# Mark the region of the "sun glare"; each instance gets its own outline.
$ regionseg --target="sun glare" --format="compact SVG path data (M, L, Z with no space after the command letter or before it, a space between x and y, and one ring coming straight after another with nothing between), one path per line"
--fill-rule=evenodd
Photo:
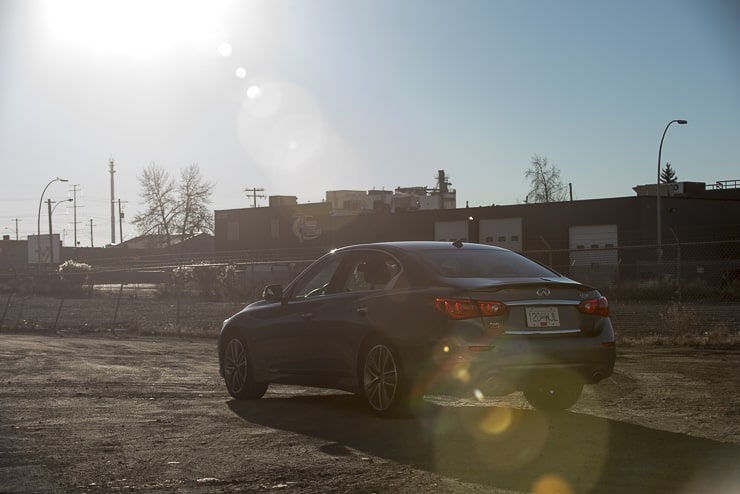
M231 55L232 51L232 47L230 43L226 42L222 42L219 46L218 50L219 54L225 57L227 57Z
M223 12L224 2L204 2L192 0L68 0L63 2L48 0L44 5L50 31L57 39L78 45L91 51L138 56L156 55L182 43L210 37L210 33L216 29Z

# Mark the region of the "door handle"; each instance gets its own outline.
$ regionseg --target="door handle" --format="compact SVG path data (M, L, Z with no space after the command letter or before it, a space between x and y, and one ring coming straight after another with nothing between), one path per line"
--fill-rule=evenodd
M361 315L366 315L368 311L368 308L366 307L361 307L356 309L356 312Z
M310 320L313 316L313 314L309 312L305 313L301 313L300 316L302 318L305 320Z

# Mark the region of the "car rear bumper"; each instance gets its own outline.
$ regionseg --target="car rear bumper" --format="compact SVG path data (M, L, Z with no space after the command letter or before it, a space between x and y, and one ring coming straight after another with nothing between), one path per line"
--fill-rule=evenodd
M490 395L501 395L524 389L531 381L543 378L559 378L578 381L589 385L612 376L616 357L616 348L613 332L608 331L596 336L587 337L582 335L565 336L519 336L503 335L484 344L461 342L447 350L447 359L436 358L433 378L426 376L430 391L464 395L478 391Z

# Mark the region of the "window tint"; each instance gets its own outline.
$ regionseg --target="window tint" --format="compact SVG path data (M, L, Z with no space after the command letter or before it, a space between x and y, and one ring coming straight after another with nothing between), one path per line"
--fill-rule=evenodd
M383 254L372 252L358 254L353 259L349 268L349 274L345 283L344 291L351 291L374 290L385 288L388 284L400 271L400 267L396 261L389 256Z
M495 251L468 249L463 248L455 251L426 251L421 254L422 260L435 272L444 277L471 278L493 278L559 276L559 274L525 257L509 251Z
M325 295L329 284L337 270L341 260L339 256L334 256L322 263L313 267L298 283L293 291L292 298L302 298Z

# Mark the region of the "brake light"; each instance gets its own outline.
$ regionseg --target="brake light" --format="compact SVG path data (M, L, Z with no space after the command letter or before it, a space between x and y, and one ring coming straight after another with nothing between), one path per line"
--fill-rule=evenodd
M609 315L609 306L607 298L602 296L602 297L586 300L582 301L578 306L579 311L585 314L599 315L606 317Z
M506 309L506 305L500 302L490 301L475 301L468 299L455 299L437 298L435 301L435 306L437 310L451 318L461 320L475 317L490 316L497 316L503 314Z

